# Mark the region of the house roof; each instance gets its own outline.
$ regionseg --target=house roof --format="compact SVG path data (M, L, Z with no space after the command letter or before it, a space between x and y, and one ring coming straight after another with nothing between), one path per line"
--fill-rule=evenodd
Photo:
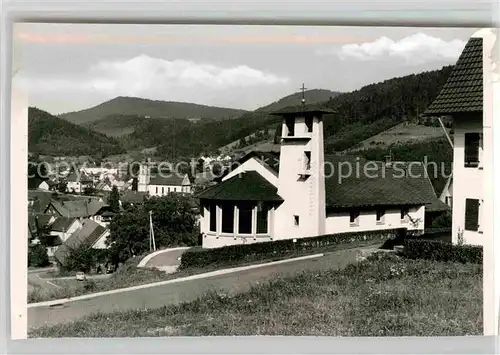
M80 183L88 182L92 182L92 179L85 174L86 173L81 172L79 176L76 172L72 172L64 179L68 182L82 182Z
M180 176L176 174L169 174L166 176L160 176L152 177L149 183L151 185L175 186L182 186L189 185L189 183L184 184L184 182L185 176ZM189 179L185 180L189 182Z
M65 232L69 229L72 224L77 220L76 218L58 217L57 217L55 221L51 224L50 228L52 231Z
M367 174L363 173L363 164L369 162L365 159L357 156L339 155L325 155L325 187L326 207L331 208L345 208L379 206L400 206L426 204L426 210L446 210L450 208L438 199L423 164L419 162L394 162L391 169L381 162L373 162L375 169L367 170ZM218 186L226 194L230 194L230 189L234 189L234 200L243 199L246 188L244 179L238 178L238 185L233 181L234 186L225 188L223 184L233 180L236 176L202 192L199 198L216 199ZM250 180L257 179L254 175L258 176L259 180L268 185L270 190L276 191L276 188L256 172L250 171L249 185L255 184ZM273 164L269 167L279 167L279 153L267 153L271 155ZM262 152L255 152L242 158L243 160L252 157L260 159ZM360 168L360 175L355 175L357 163ZM348 163L354 173L348 176ZM409 173L403 176L402 171L403 167ZM334 170L332 175L330 170L332 166ZM260 195L255 194L254 200ZM231 199L228 195L225 199Z
M41 227L48 226L50 221L53 217L52 215L48 214L36 214L35 217L37 227Z
M89 248L106 232L106 228L91 220L85 220L83 224L82 228L74 232L55 252L54 256L60 263L64 263L64 262L72 250L84 245L88 246Z
M31 212L42 213L45 211L51 200L51 193L47 192L28 190L28 199L34 202L33 203L33 204L29 209Z
M59 214L64 217L71 218L76 218L92 216L96 214L101 208L109 206L103 202L93 199L78 199L80 200L61 201L55 200L51 200L51 203L50 203Z
M418 205L425 204L436 208L443 207L436 195L423 164L419 162L394 162L390 167L381 162L374 162L370 165L364 165L368 160L353 156L341 156L325 155L325 161L334 165L334 176L325 178L326 207L335 209L341 208L365 208L379 206L389 207ZM350 163L353 174L349 174L349 168L346 163ZM359 175L356 172L357 167L359 163ZM325 176L330 172L325 168ZM364 166L368 168L364 174Z
M450 115L460 113L482 112L483 108L483 61L482 38L470 38L460 56L458 60L441 91L425 112L424 114L428 116L435 115Z
M254 150L249 152L239 159L229 168L220 176L215 178L214 180L219 182L232 171L234 171L237 167L241 165L247 161L253 158L257 159L260 162L267 167L272 169L275 173L279 174L279 163L280 153L273 151L258 151Z
M132 203L142 203L148 196L147 192L137 191L127 190L120 196L120 200L123 202Z
M294 116L308 114L329 114L337 112L321 105L314 104L309 105L299 105L291 106L283 108L271 113L271 115L288 116Z
M281 197L277 194L277 188L255 171L247 171L232 177L212 187L208 188L196 196L200 199L242 201L283 201Z

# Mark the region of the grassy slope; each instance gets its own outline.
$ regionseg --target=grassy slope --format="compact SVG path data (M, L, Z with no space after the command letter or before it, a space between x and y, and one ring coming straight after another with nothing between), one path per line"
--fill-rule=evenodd
M361 142L347 151L352 152L373 148L388 148L389 146L407 143L412 143L424 141L426 140L444 137L444 133L441 127L435 127L406 123L402 123L385 131L367 139Z
M251 290L234 296L214 293L208 294L193 302L146 311L142 310L93 315L72 323L35 329L29 332L29 337L111 337L166 336L249 335L395 336L439 336L482 335L482 266L478 265L406 260L392 256L367 260L340 271L306 272L298 276L282 279L278 278L268 283L252 286Z
M246 112L245 110L215 107L190 103L153 100L131 97L118 97L111 100L85 110L66 113L59 116L60 117L74 123L83 124L96 121L110 115L135 115L155 117L184 118L197 117L222 119L235 118Z

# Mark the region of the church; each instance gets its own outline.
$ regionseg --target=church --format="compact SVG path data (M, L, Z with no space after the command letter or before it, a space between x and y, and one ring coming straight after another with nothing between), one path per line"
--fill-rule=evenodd
M200 224L203 248L215 248L229 245L311 237L330 234L401 228L423 233L424 229L426 208L447 208L436 195L423 164L418 162L371 162L355 156L324 154L323 122L334 112L329 109L306 105L304 98L301 105L280 110L272 114L282 117L282 133L279 153L253 151L244 156L225 172L216 185L199 193L201 215Z

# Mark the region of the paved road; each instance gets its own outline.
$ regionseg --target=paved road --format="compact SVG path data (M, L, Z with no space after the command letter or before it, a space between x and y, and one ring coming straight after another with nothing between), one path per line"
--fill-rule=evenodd
M52 307L44 307L28 308L28 327L67 322L95 312L111 312L115 310L140 309L151 309L181 302L194 300L209 290L221 291L231 294L242 292L249 289L251 284L268 280L278 275L286 276L297 274L305 270L321 270L335 268L342 268L355 261L359 249L354 249L330 253L321 258L304 260L262 267L224 275L214 276L204 279L200 279L113 294L79 301L67 302L62 308Z
M163 253L157 255L151 259L146 263L146 267L159 267L157 268L166 267L172 267L174 268L180 266L180 256L187 250L170 250Z

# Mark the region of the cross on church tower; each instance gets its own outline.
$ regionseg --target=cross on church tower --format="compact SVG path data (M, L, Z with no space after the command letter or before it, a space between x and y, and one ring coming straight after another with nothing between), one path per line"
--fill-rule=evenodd
M302 105L305 105L305 91L306 89L303 82L301 89L300 87L300 89L302 92L302 100L301 98Z

